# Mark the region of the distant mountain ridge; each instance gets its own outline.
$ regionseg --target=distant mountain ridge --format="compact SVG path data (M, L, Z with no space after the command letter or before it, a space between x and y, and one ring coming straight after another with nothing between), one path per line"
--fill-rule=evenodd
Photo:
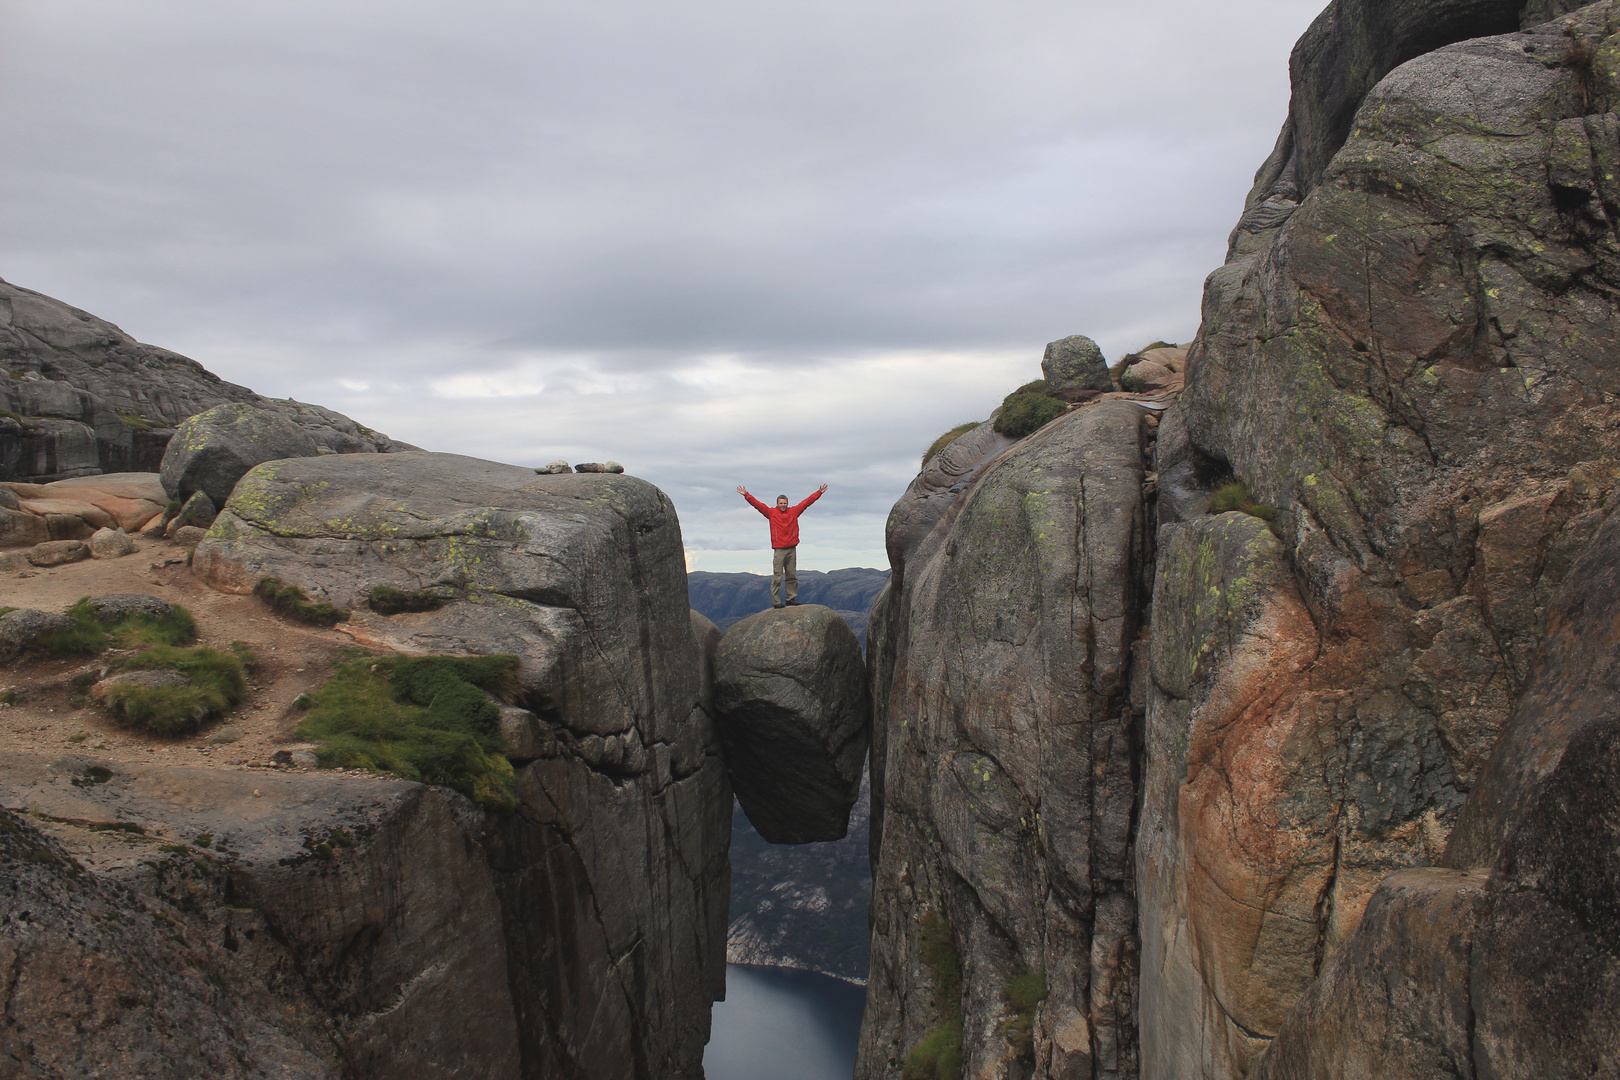
M689 602L692 608L715 623L723 632L739 621L771 606L770 577L764 574L693 571L688 573ZM799 588L798 599L804 604L820 604L839 612L856 632L864 651L868 616L874 601L888 579L890 571L867 568L846 568L828 572L802 571L798 574Z

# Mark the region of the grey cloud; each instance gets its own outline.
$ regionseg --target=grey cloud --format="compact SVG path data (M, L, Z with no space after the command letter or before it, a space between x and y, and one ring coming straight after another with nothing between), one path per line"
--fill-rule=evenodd
M848 475L824 519L881 553L881 514L938 428L990 411L1001 383L1030 377L1043 341L1079 330L1115 354L1153 337L1192 334L1202 277L1221 260L1227 229L1286 109L1286 53L1321 0L1275 0L1233 8L1187 2L948 4L911 0L637 3L284 3L273 5L16 0L0 5L0 132L8 157L0 176L0 274L88 309L260 391L323 401L411 442L517 460L559 442L593 454L589 433L608 431L675 495L691 535L722 543L738 521L714 472L746 459L772 463L781 484L825 465ZM671 406L753 398L759 387L685 385L677 376L707 356L745 357L755 382L833 371L851 400L896 390L857 364L908 349L939 352L939 385L923 371L888 412L820 403L810 416L757 433L733 412L684 428ZM573 363L533 396L441 399L431 385L454 373L500 377ZM578 392L591 374L624 383L616 394ZM988 363L996 378L962 375Z

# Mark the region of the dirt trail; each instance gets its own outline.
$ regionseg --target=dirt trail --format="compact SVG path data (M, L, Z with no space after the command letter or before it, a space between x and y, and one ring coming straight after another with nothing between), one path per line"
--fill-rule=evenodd
M141 536L133 555L0 575L0 607L22 607L62 612L83 596L125 592L146 593L186 607L197 620L200 644L226 650L234 640L244 642L258 660L249 675L250 691L237 710L195 734L178 739L160 739L128 731L96 706L74 707L70 682L75 674L104 667L104 656L41 661L27 656L0 667L0 695L9 688L21 692L18 703L0 707L0 750L50 754L56 751L86 753L111 761L142 761L220 767L268 767L274 751L309 746L292 737L301 712L291 704L302 693L313 690L328 678L339 651L355 641L340 631L310 628L275 616L258 598L217 593L193 577L186 562L187 548L163 539Z

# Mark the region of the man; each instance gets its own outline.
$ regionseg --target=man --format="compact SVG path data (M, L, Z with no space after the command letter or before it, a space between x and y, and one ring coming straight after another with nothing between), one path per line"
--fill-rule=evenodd
M789 507L787 496L778 495L775 507L768 507L750 494L744 486L739 485L736 490L770 522L771 538L773 550L772 599L774 609L797 604L796 549L799 539L798 517L829 488L823 483L817 490L796 506ZM786 602L781 600L781 586L785 577L786 583Z

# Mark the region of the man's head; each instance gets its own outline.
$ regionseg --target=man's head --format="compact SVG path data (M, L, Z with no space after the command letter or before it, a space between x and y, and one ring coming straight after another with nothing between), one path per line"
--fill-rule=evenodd
M777 495L776 504L777 508L782 509L786 509L789 504L788 498L785 494Z

